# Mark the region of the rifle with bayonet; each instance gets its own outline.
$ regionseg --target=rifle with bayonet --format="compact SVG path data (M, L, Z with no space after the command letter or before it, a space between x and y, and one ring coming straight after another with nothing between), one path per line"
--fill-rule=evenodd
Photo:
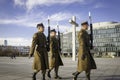
M47 50L49 53L50 49L50 19L48 17L48 30L47 43Z
M89 13L90 25L90 43L91 41L90 49L93 49L93 28L91 16L90 11Z
M59 25L57 25L58 31L58 38L59 50L61 53L61 38L59 29Z

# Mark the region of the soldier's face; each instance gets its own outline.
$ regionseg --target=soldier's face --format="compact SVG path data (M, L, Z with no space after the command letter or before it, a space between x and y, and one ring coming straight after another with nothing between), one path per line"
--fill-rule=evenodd
M50 35L52 36L56 36L56 33L55 32L51 32Z
M44 32L44 28L42 27L38 27L38 29L40 32Z
M88 30L88 25L83 25L84 29L87 30Z

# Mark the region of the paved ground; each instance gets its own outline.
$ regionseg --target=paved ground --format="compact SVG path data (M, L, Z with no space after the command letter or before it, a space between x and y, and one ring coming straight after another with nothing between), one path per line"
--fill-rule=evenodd
M33 57L32 59L28 59L26 56L26 58L22 57L20 57L15 60L16 59L11 59L7 57L0 57L0 80L33 80L31 79L32 73L32 69L31 69ZM120 80L120 58L113 58L115 59L109 58L95 58L95 60L97 64L98 69L96 70L92 70L91 79L92 80ZM71 75L76 69L76 67L77 61L72 61L71 58L63 58L64 66L62 67L60 67L60 72L59 72L61 77L63 77L63 79L61 80L72 80L72 75ZM80 74L78 80L85 80L85 76L84 72ZM40 72L37 76L37 80L41 80L40 77L41 79L41 74ZM46 77L47 80L55 80L53 79L54 78L50 79ZM52 71L52 77L54 77L54 73L53 72L55 71Z

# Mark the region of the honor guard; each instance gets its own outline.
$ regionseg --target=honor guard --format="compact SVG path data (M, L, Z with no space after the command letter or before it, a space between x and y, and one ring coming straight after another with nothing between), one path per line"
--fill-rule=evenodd
M46 47L47 40L46 42L46 37L43 32L44 32L44 26L41 22L40 24L37 24L37 26L38 32L37 32L34 34L31 47L29 57L32 57L34 55L33 70L34 70L33 77L32 76L33 80L36 80L36 75L41 69L42 73L42 79L40 80L45 80L45 76L46 70L47 69L49 68L48 59L48 55Z
M56 37L56 33L55 29L54 29L50 31L50 62L49 66L50 64L49 68L50 66L48 73L48 77L51 78L50 72L52 72L50 71L54 69L55 73L55 77L53 78L57 79L61 79L61 78L58 74L59 66L63 66L63 63L60 56L60 52L58 40Z
M94 60L90 52L90 37L87 31L85 30L88 30L88 26L89 26L87 21L82 23L81 24L81 29L78 34L78 38L79 46L78 51L79 49L78 54L78 59L77 70L74 74L73 72L74 78L73 80L77 80L77 76L82 72L85 71L87 79L88 80L90 80L90 73L91 69L96 69L96 65Z

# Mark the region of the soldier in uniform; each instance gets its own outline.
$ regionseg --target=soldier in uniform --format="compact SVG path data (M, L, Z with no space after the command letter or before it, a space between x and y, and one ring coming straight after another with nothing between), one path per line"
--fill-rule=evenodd
M81 22L81 27L82 25L80 32L78 34L79 50L78 48L79 52L78 53L78 59L77 70L74 74L73 72L74 79L72 80L77 80L77 76L82 72L85 71L87 79L88 80L90 80L90 73L91 69L96 69L96 65L94 60L90 52L90 37L86 30L88 30L88 22L87 21L82 23Z
M55 79L61 79L61 77L59 77L58 72L59 66L63 66L63 63L60 56L60 52L58 40L56 37L56 33L55 29L54 29L50 31L50 67L48 73L48 77L51 78L51 77L50 73L53 68L54 68L55 74Z
M33 70L34 70L33 79L34 80L36 80L36 75L41 69L42 73L42 80L45 80L45 76L46 70L47 69L49 68L48 59L48 55L46 47L47 41L46 42L46 37L43 32L44 32L44 26L41 22L40 24L37 24L37 26L38 32L37 32L34 34L31 47L29 57L32 57L34 53L34 55Z

